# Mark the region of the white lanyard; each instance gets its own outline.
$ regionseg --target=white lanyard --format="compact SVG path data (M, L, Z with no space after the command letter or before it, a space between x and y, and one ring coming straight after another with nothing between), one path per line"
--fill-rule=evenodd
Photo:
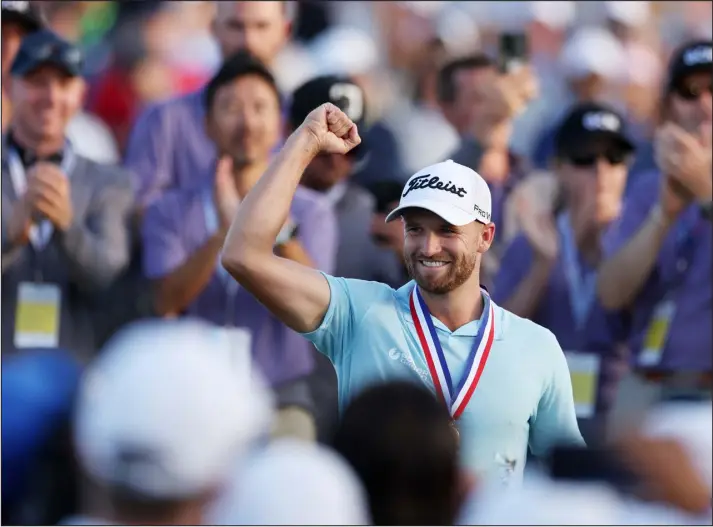
M8 169L14 189L16 197L19 199L27 191L27 178L25 168L16 149L12 148L9 153ZM38 224L33 223L30 229L30 241L36 250L40 250L44 248L51 238L53 231L53 227L50 221L45 219ZM74 153L68 141L67 141L64 148L63 159L61 166L62 171L68 178L74 166L75 158Z
M559 215L557 219L557 224L561 240L561 245L565 275L567 281L571 307L577 329L582 330L585 326L596 295L596 273L593 269L584 273L579 262L579 256L575 241L574 233L571 226L569 214L566 212Z
M218 217L212 197L212 189L208 188L202 193L202 197L206 228L209 236L218 231ZM238 284L221 264L219 258L216 264L216 269L218 276L228 289L228 294L231 302L238 289Z

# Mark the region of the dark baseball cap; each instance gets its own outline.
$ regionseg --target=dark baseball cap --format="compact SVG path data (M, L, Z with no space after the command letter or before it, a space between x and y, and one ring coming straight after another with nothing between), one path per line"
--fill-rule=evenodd
M23 39L18 52L11 66L11 75L24 76L43 65L50 64L55 66L72 76L80 76L83 68L83 55L79 47L63 39L51 31L43 29L28 35Z
M365 143L366 121L366 107L365 94L361 87L350 78L345 76L328 75L314 78L308 81L295 90L292 96L289 114L289 122L293 128L297 128L302 123L309 113L324 103L331 103L339 108L357 125L363 142L352 151L355 156L362 157L366 151Z
M667 86L667 90L669 91L675 88L687 77L692 74L700 72L713 73L713 40L699 40L686 43L677 49L674 53L669 63Z
M555 135L555 148L556 156L560 158L571 158L575 157L600 154L615 149L624 155L635 151L635 147L626 130L626 122L622 116L612 108L605 105L593 103L584 103L574 106L561 123Z
M2 22L15 22L22 26L26 31L30 32L35 31L43 27L44 23L43 19L39 10L34 6L33 2L17 0L3 0L1 6Z

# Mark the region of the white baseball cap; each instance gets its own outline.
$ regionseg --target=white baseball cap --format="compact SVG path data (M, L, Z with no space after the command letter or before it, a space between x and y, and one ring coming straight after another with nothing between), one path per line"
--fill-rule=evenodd
M370 523L366 495L358 478L349 465L334 452L320 445L292 439L282 439L269 444L262 451L257 451L238 473L225 493L221 495L208 513L207 523L211 525L366 525Z
M615 81L621 80L625 77L626 67L626 53L623 46L610 31L600 27L588 27L580 28L574 32L564 45L560 55L561 64L565 77L572 79L582 78L592 74L598 75L608 80Z
M255 445L256 441L269 433L273 415L272 395L250 362L242 359L250 350L227 330L195 321L142 321L122 331L109 342L98 359L89 366L81 385L75 422L74 441L80 464L89 477L102 484L127 489L147 497L158 499L177 499L193 496L220 486L229 480L235 467Z
M398 207L387 216L386 222L392 221L403 214L404 210L411 208L421 208L434 213L453 225L462 226L477 221L486 224L491 223L491 194L486 182L478 173L463 165L448 160L427 167L414 174L406 183Z

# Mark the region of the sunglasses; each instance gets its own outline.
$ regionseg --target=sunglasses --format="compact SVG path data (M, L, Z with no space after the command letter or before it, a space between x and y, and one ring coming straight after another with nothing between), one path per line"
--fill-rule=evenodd
M596 165L599 159L604 159L611 165L618 165L626 163L628 155L628 153L622 151L614 152L606 152L608 153L576 156L570 156L568 160L574 166L582 168L587 168Z
M702 94L707 93L713 93L713 80L707 84L700 84L692 85L683 83L673 86L672 92L684 100L691 102L699 99Z
M31 47L25 50L26 55L28 59L35 63L46 61L53 59L57 60L66 65L74 69L81 69L82 65L82 55L80 50L73 46L59 43L48 43L35 47Z

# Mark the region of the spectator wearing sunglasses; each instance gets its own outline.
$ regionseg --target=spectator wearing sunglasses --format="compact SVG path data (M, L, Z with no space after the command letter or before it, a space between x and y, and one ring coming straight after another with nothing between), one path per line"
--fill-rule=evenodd
M635 372L619 389L620 398L626 388L644 377L639 374L654 370L661 373L710 371L712 367L712 347L711 312L713 298L711 282L711 195L711 130L713 118L712 84L713 72L713 41L691 41L676 51L671 60L662 103L661 121L656 132L655 149L658 171L642 176L628 199L623 213L607 235L604 245L605 257L598 275L598 295L603 306L632 314L632 325L629 342Z
M494 296L506 309L546 327L555 334L570 361L570 370L579 377L573 378L579 418L591 418L597 409L601 413L606 407L615 364L621 361L615 352L621 331L617 318L606 313L596 302L596 270L600 260L602 235L607 227L620 213L629 165L633 158L634 146L626 131L624 119L610 107L594 103L583 103L574 107L560 125L555 135L555 153L554 166L560 194L554 209L535 202L523 202L524 214L521 232L508 246L494 284ZM596 381L605 384L596 391ZM588 426L582 422L583 434Z
M54 348L60 346L74 351L85 360L94 352L99 298L128 265L130 238L127 226L133 195L128 174L119 168L98 164L80 155L67 137L67 125L80 107L86 85L80 75L83 60L80 49L47 30L39 30L25 37L10 69L10 94L13 112L8 134L2 137L2 346L5 353L28 348Z

